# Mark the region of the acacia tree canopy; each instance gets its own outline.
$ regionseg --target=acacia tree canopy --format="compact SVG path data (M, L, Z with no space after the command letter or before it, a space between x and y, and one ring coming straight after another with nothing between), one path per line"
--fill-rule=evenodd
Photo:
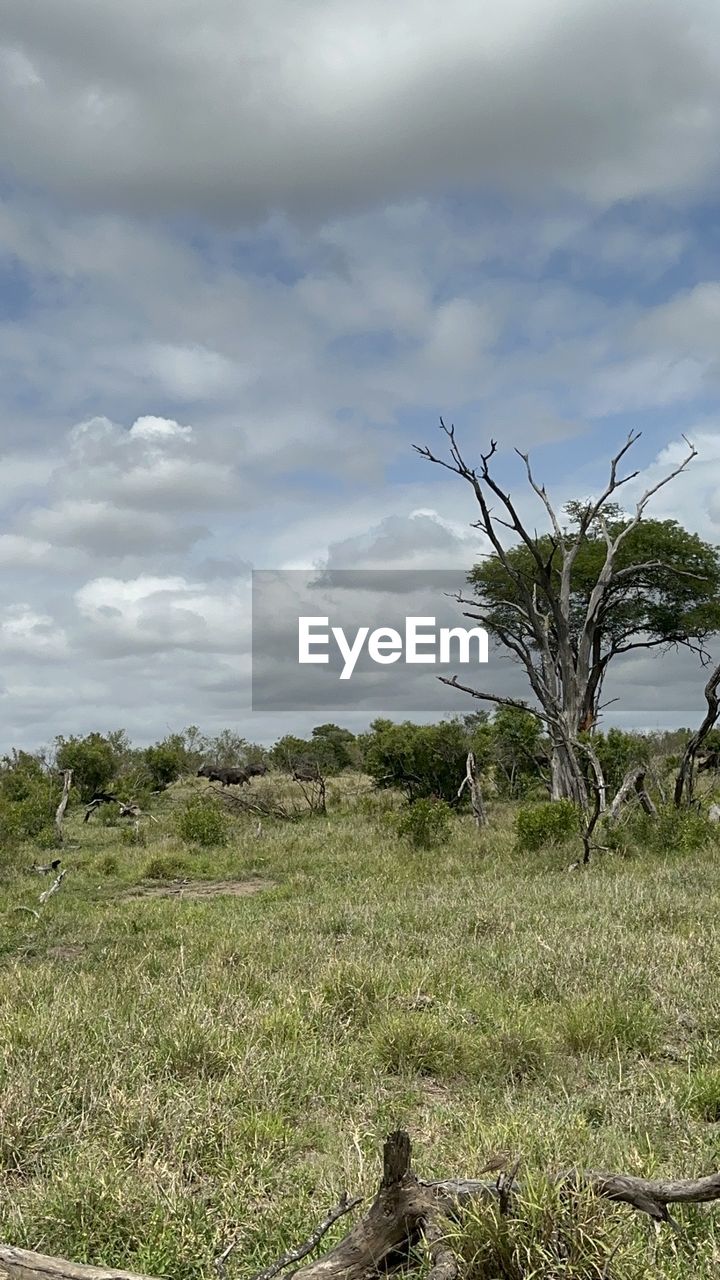
M586 728L596 719L603 678L611 659L621 652L681 645L703 652L704 640L720 630L720 551L673 520L644 519L630 528L618 547L615 579L607 592L595 635L592 669L582 721ZM548 533L535 539L543 561L550 566L550 584L538 571L537 561L524 542L508 549L507 556L515 577L497 555L474 567L469 576L485 626L496 634L513 634L520 627L524 641L535 648L535 640L530 627L523 624L518 576L536 589L541 608L549 603L549 592L559 593L561 565L553 538ZM615 506L606 516L603 528L596 520L581 541L572 566L568 620L572 641L578 643L593 589L597 582L607 553L606 530L613 539L632 522ZM582 516L581 503L570 503L566 508L569 538L577 530Z
M646 521L644 512L655 495L686 470L698 453L689 442L686 457L640 495L633 514L625 516L617 502L617 492L640 472L623 473L624 460L639 438L633 431L611 460L607 482L596 498L570 506L564 526L543 485L535 479L528 455L516 450L524 465L528 485L544 507L550 531L539 535L525 523L511 495L500 486L492 468L498 445L495 440L474 466L466 461L454 432L441 419L440 426L448 444L448 457L438 457L427 447L416 448L424 458L458 475L472 487L480 514L475 526L484 532L492 549L489 561L475 570L475 598L462 602L473 607L467 616L480 620L524 667L538 706L536 713L546 726L552 742L552 797L569 797L589 813L589 794L585 766L589 764L600 811L606 803L606 786L599 759L586 735L596 719L603 678L612 656L635 649L684 644L701 648L704 637L718 628L717 596L720 574L717 550L671 521ZM507 706L523 705L516 699L461 684L456 677L440 677L444 682L479 699ZM507 546L507 528L514 534L516 544Z

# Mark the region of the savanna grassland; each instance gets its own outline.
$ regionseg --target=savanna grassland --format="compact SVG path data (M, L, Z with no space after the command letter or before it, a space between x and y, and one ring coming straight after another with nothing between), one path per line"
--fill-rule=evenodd
M457 1236L471 1279L567 1276L711 1280L720 1268L719 1211L710 1205L678 1210L680 1235L590 1196L563 1205L541 1174L573 1164L655 1177L698 1175L720 1167L720 850L710 835L697 849L626 847L598 855L586 871L567 870L578 850L571 844L530 854L515 850L512 807L497 804L482 835L467 816L453 816L450 838L430 850L415 849L392 830L385 812L394 801L357 776L328 784L328 816L287 823L237 818L224 845L204 849L178 837L174 816L196 783L171 786L139 835L72 808L66 826L63 885L33 917L39 894L49 883L26 868L50 857L26 846L4 861L0 883L0 1240L46 1253L186 1280L214 1275L213 1258L236 1237L227 1277L249 1275L306 1235L345 1189L371 1198L377 1183L383 1137L399 1125L411 1132L416 1170L426 1177L474 1175L498 1148L522 1155L525 1200L507 1220L480 1206ZM253 892L192 897L194 882L245 881ZM182 894L154 893L182 880Z

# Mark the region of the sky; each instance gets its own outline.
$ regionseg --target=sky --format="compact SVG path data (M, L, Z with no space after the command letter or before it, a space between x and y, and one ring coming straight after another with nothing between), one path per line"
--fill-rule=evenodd
M449 0L444 1L218 0L4 0L0 31L0 749L47 745L55 735L123 727L141 744L193 722L212 734L227 726L258 742L312 727L313 713L250 711L250 569L469 567L482 550L471 495L461 481L414 455L413 442L439 447L438 417L452 421L470 458L498 440L498 470L531 521L543 519L525 492L515 446L527 450L557 504L599 490L610 454L631 428L643 431L634 451L638 491L673 464L689 435L700 456L651 508L720 543L720 151L720 8L710 0ZM694 658L673 654L621 662L611 683L607 722L648 729L695 722L701 710L703 677ZM418 701L451 715L470 709L462 696L438 687ZM521 674L491 663L483 679L522 693ZM339 708L336 719L360 728L364 717Z

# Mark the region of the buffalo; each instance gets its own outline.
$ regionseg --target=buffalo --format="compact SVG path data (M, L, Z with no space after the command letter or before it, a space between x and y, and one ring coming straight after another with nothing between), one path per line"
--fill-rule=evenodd
M249 781L248 771L242 768L226 767L217 767L205 765L198 770L197 776L206 778L210 781L219 781L224 788L233 785L242 786Z

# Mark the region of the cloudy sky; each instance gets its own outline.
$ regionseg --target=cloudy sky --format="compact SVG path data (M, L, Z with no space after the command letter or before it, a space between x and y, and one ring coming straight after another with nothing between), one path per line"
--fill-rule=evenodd
M557 501L594 491L611 450L631 427L643 430L635 461L648 476L676 455L685 432L701 456L654 508L720 542L720 267L719 248L720 10L714 0L400 0L262 0L63 0L4 0L0 25L0 435L1 448L0 747L46 744L55 734L123 726L140 742L194 721L210 732L228 725L261 740L315 723L311 712L290 716L249 711L249 568L464 566L478 553L471 496L458 481L411 454L412 442L436 444L438 415L454 421L468 454L499 438L499 475L520 492L512 446L528 447ZM609 720L650 728L693 721L703 699L697 666L672 656L619 667ZM466 710L459 697L443 696L447 711Z

